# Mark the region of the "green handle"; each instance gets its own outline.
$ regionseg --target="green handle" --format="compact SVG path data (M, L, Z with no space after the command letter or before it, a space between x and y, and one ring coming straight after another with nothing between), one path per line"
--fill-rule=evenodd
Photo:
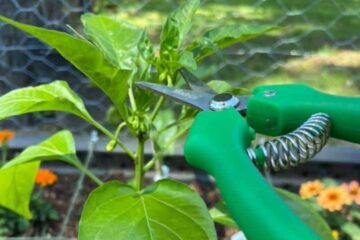
M240 228L245 234L249 240L319 240L320 238L290 210L264 179L255 167L247 155L246 150L249 146L255 134L250 132L246 122L234 109L227 109L229 110L217 112L200 112L197 116L187 138L185 145L185 156L187 161L192 165L208 172L215 178L223 198L232 216Z
M320 92L308 86L304 85L293 84L291 85L277 85L256 87L253 92L253 96L249 98L247 106L247 119L250 126L260 133L272 136L276 136L285 134L297 128L309 118L312 114L321 112L329 115L331 122L331 136L336 138L358 143L360 143L360 97L349 97L332 95Z

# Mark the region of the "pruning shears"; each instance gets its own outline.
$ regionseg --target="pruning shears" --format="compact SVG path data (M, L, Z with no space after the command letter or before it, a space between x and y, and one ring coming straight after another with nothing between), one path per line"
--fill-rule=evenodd
M306 85L297 84L260 86L254 89L251 96L238 96L227 93L216 94L207 85L185 69L179 70L190 89L178 89L147 82L137 82L138 87L151 90L202 111L196 117L187 137L184 151L187 162L193 166L206 171L214 177L227 207L238 226L242 229L249 240L313 240L321 238L297 216L288 207L272 189L259 172L257 168L266 168L274 170L284 169L296 166L307 161L320 151L330 136L360 144L360 97L354 97L336 96L320 92ZM256 133L279 137L268 141L253 148L250 147Z

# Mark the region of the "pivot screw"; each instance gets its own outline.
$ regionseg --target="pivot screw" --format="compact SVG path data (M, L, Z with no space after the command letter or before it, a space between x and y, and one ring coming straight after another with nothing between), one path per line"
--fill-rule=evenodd
M214 96L210 102L210 109L214 111L220 111L231 107L235 107L240 103L239 99L232 95L227 93L222 93Z

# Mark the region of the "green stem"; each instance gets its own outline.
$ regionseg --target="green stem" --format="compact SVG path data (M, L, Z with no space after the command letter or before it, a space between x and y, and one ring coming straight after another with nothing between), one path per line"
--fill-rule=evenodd
M153 121L156 117L164 101L164 97L162 95L156 104L154 109L151 115L151 121ZM168 75L166 76L167 82L167 86L170 86L170 88L173 84L172 79L170 75Z
M134 160L135 160L135 154L123 143L110 132L105 128L101 125L97 123L96 124L94 123L95 126L105 135L111 139L114 139L119 146L124 150L124 152Z
M2 144L2 154L0 166L2 166L6 163L8 150L8 142L5 140Z
M162 171L163 161L163 157L161 153L157 154L156 155L155 168L156 174L161 175L159 176L163 177Z
M115 138L110 139L107 145L106 146L106 150L109 152L111 152L116 148L117 144L117 139L119 139L119 135L123 127L124 127L128 124L125 122L121 122L123 123L119 124L115 132L114 137Z
M145 166L144 165L143 171L146 172L148 171L156 165L158 160L158 155L160 154L164 154L165 150L177 139L182 135L186 133L187 130L188 132L188 128L184 128L176 133L173 137L168 140L164 146L161 151L160 151L156 154L153 157L150 161L149 160Z
M82 165L81 165L76 166L80 169L79 170L83 171L87 176L99 185L101 185L105 183L97 177L95 176L97 175L95 175L85 167Z
M129 101L130 99L130 104L132 108L133 111L135 112L137 109L136 101L135 100L133 90L131 86L128 91Z
M145 166L144 165L143 171L146 172L148 171L155 166L156 160L156 159L154 156L150 161L149 160Z
M162 95L159 100L158 100L152 113L150 118L152 122L153 120L154 122L154 120L156 117L160 109L160 108L164 101L164 97Z
M141 135L139 136L138 137L138 143L136 156L135 165L135 187L137 191L139 191L143 188L144 164L144 153L145 141L142 135Z
M185 119L180 119L171 123L164 127L158 130L158 134L160 134L169 129L176 126L179 126L187 122L193 120L190 118L183 118Z

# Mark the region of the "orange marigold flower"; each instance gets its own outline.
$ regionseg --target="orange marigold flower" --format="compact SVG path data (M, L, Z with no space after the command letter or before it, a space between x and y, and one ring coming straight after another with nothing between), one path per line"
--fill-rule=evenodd
M15 136L15 132L8 130L4 129L6 130L1 130L0 133L0 144L6 143L5 142L10 140L14 138Z
M357 204L360 205L360 187L358 182L354 180L355 181L352 181L348 184L343 184L342 186L348 193L350 197L352 202Z
M310 181L302 184L299 191L301 198L306 199L310 198L317 195L318 194L322 191L324 187L322 183L318 180L313 180L315 181Z
M321 192L320 193L317 199L317 203L323 208L331 212L338 211L342 209L344 205L352 203L349 195L346 190L342 187L334 187L336 186L327 188Z
M40 169L37 173L35 180L36 183L42 187L50 186L56 183L57 179L58 179L57 175L53 172L47 169Z

